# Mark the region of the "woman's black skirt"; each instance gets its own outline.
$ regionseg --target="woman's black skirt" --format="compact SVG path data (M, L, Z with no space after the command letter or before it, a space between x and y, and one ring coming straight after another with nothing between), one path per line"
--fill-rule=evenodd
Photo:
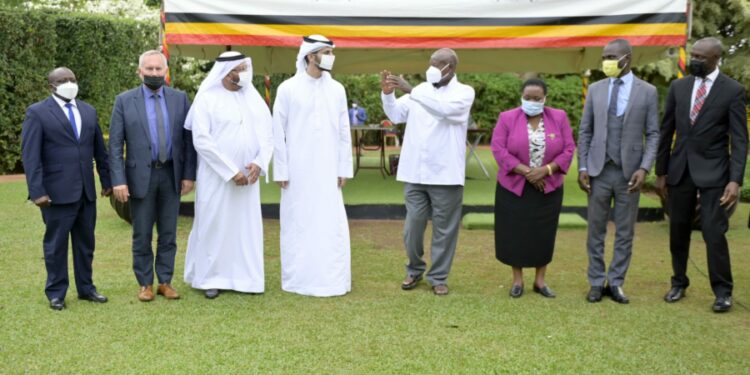
M563 186L548 194L539 191L530 184L526 183L521 197L507 190L498 183L496 187L495 202L495 241L496 257L500 262L515 267L541 267L547 265L552 259L563 196Z

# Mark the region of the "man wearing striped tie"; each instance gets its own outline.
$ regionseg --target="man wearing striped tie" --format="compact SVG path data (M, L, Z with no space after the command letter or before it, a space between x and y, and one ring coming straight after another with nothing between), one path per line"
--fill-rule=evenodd
M701 230L706 244L709 279L716 298L712 308L714 312L726 312L731 308L733 286L728 245L725 234L728 229L728 216L725 208L736 203L743 179L748 149L748 137L745 107L745 90L740 83L721 73L718 68L723 50L721 42L713 37L696 41L691 52L690 76L674 81L671 85L666 102L656 166L656 187L658 192L667 198L670 224L670 247L673 271L670 290L665 297L666 302L676 302L684 297L689 280L686 274L691 234L691 226L697 200L701 207Z

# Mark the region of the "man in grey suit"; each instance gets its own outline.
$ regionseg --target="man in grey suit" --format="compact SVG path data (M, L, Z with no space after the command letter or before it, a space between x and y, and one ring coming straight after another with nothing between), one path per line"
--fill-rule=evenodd
M145 302L153 300L154 296L152 289L154 269L154 255L151 247L154 223L158 232L155 266L159 284L158 293L168 299L176 299L180 296L171 285L176 251L176 230L181 196L192 191L196 173L196 153L193 147L191 133L183 128L189 105L186 93L164 86L167 69L167 60L158 50L143 52L139 59L139 74L144 84L117 96L113 110L110 126L109 154L111 176L115 198L121 202L130 202L133 229L132 244L134 273L140 286L138 299Z
M602 54L602 69L608 77L591 85L585 103L578 136L579 185L588 195L588 229L587 248L589 260L588 279L591 287L586 299L590 302L599 302L604 294L609 293L614 301L625 304L629 301L622 288L631 257L635 223L637 218L640 190L646 175L654 162L659 141L658 98L655 87L634 76L631 71L632 48L625 39L616 39L606 45ZM608 218L614 200L615 237L613 255L609 270L605 272L604 251Z

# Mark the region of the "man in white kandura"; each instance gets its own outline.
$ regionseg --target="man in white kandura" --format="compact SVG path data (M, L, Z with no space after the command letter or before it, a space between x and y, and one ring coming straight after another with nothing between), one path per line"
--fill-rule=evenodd
M405 207L407 212L404 229L404 240L408 261L406 268L406 277L401 286L405 290L415 289L427 267L423 259L424 250L423 239L428 219L432 219L431 267L427 274L427 279L436 295L448 295L447 280L455 252L460 222L465 174L465 145L468 119L475 93L472 87L459 82L455 75L458 57L452 49L443 48L432 54L426 74L427 81L413 87L400 76L396 76L387 71L381 72L382 99L384 111L393 123L406 123L406 127L396 180L404 182ZM404 95L396 99L394 92L397 87Z
M349 229L341 189L353 174L350 128L344 87L332 78L329 72L334 65L333 42L320 35L313 35L304 38L297 57L297 74L279 85L273 109L274 157L274 179L281 186L280 217L280 233L282 285L284 291L319 297L344 295L351 290L351 270Z
M268 107L252 85L252 61L239 52L229 51L221 54L200 86L184 126L192 131L194 145L198 155L198 163L195 204L195 218L188 242L184 278L193 288L205 290L206 298L215 298L221 290L232 290L248 293L264 293L263 232L258 177L265 173L273 151L272 122Z

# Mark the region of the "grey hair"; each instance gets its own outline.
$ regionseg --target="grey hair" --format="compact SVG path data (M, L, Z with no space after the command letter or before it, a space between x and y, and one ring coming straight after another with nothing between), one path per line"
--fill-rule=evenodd
M166 57L159 51L157 50L148 50L141 54L139 58L139 67L143 68L144 60L147 56L157 55L161 56L162 61L165 67L168 66Z

